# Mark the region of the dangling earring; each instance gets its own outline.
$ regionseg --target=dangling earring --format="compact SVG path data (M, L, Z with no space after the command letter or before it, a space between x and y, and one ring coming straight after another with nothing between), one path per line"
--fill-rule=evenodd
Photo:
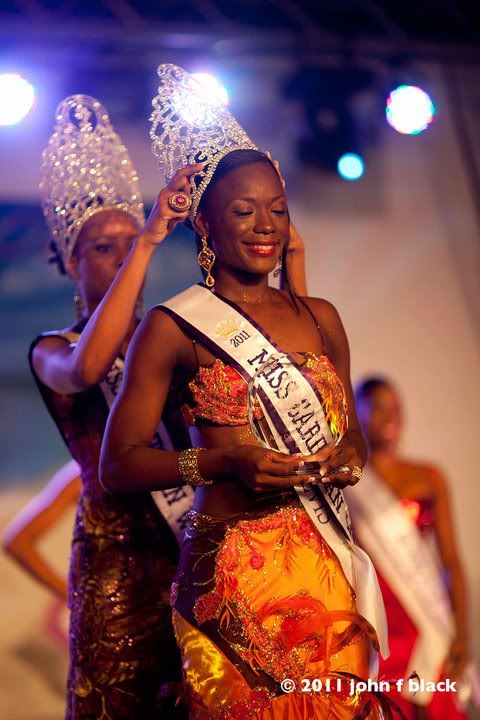
M210 272L216 260L216 256L212 249L207 246L207 236L203 235L201 239L202 244L202 248L198 254L197 258L200 266L206 273L205 283L208 288L212 288L215 283L215 279Z
M276 278L281 274L282 270L282 256L280 256L278 261L278 265L276 269L273 271L273 275L275 279Z
M139 296L136 302L135 308L135 312L141 319L145 314L145 305L144 301L143 296Z
M85 306L79 289L77 284L75 284L74 289L74 294L73 299L75 307L78 322L84 318L84 314Z

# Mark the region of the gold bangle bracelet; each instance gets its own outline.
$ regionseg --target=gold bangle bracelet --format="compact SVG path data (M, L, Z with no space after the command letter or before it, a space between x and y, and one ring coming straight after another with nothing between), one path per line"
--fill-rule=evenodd
M198 469L198 455L205 448L190 448L180 452L178 459L178 467L181 478L184 484L188 484L194 487L212 485L214 480L203 478Z
M363 472L361 467L359 466L355 466L351 471L352 476L356 477L359 481L360 479L361 481Z

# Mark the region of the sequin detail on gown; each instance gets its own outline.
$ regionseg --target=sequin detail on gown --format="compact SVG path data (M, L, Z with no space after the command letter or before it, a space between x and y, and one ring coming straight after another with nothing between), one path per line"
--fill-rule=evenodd
M245 425L248 421L247 416L247 385L243 377L231 366L217 359L211 366L201 366L189 385L192 401L182 404L182 415L186 426L205 423L233 426ZM346 401L344 387L328 357L311 353L302 353L304 370L307 376L313 381L323 400L327 421L338 431L345 432L347 424Z
M166 716L156 703L161 685L180 681L180 660L171 625L171 610L168 597L178 555L178 547L172 532L148 493L129 495L107 494L100 485L98 474L101 445L108 416L108 407L99 386L73 395L61 395L44 386L31 367L43 398L71 454L81 467L82 486L73 533L69 578L69 651L70 661L67 685L66 720L158 720ZM121 372L115 364L109 374L112 383L120 384ZM171 718L184 717L183 710L171 710L166 711Z
M393 717L384 699L371 693L350 694L347 687L349 678L368 679L369 644L379 647L375 629L357 612L354 593L336 556L313 524L294 493L287 491L259 501L258 509L223 519L191 511L171 596L175 634L182 654L184 681L184 699L190 710L190 720L361 720ZM191 400L182 406L186 424L244 425L247 421L247 386L244 379L230 366L217 359L210 367L201 367L189 386ZM345 389L327 357L305 354L304 370L324 398L326 410L339 427L347 427ZM301 693L301 680L341 680L340 690ZM283 692L281 682L287 678L296 683L297 689L289 694Z

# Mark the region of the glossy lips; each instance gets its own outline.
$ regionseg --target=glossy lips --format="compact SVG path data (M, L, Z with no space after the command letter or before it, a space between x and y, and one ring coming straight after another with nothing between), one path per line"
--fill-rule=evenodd
M272 242L266 243L265 242L251 243L243 242L243 244L250 253L253 254L265 257L271 256L275 254L276 250L280 243L277 240Z

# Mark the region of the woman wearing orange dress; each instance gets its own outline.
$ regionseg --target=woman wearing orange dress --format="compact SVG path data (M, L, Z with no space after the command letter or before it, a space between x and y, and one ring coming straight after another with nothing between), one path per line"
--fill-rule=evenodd
M382 705L388 718L391 708L372 692L357 690L356 680L367 681L385 630L372 567L351 541L341 487L356 482L366 457L351 390L348 343L338 313L327 300L297 297L292 290L276 290L268 285L268 275L288 250L290 221L282 182L272 162L257 149L225 109L204 108L194 80L178 67L167 65L159 68L162 85L154 110L154 132L168 133L155 143L167 176L177 165L205 158L206 170L194 176L190 193L172 196L171 203L189 207L189 218L196 231L205 284L193 287L146 315L129 349L124 382L110 417L102 450L101 481L111 493L143 491L189 484L197 488L171 596L176 639L183 656L184 696L192 720L283 720L380 718ZM296 456L263 447L248 425L247 377L267 355L272 362L263 372L261 384L280 441ZM194 446L192 450L154 452L149 447L153 431L166 407L180 406ZM338 445L325 447L325 421L318 397L327 399L329 427L335 424L343 436ZM318 464L299 489L298 474L310 460ZM364 573L354 590L351 568ZM254 408L255 418L266 417L259 405ZM283 364L281 350L288 353L291 366Z

